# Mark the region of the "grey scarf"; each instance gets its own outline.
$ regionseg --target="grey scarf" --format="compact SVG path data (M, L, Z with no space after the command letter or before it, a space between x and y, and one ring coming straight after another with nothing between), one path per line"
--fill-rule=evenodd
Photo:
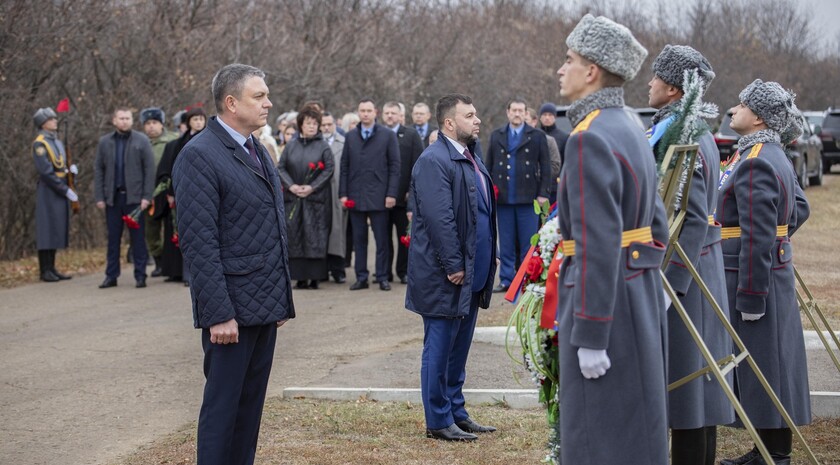
M665 106L658 110L651 120L651 124L654 125L667 118L671 115L674 109L680 101L677 101Z
M749 148L759 143L773 143L780 144L781 139L779 133L771 129L764 129L744 136L742 136L738 142L738 149L742 154Z
M567 111L567 115L573 127L577 126L586 116L593 111L600 109L614 107L624 107L623 88L617 87L608 87L599 90L583 98L572 103Z

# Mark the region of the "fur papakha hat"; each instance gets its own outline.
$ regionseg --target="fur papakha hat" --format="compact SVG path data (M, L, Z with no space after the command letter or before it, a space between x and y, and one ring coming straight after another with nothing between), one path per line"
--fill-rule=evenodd
M794 94L785 90L779 83L770 81L765 82L760 79L756 79L739 94L740 101L751 110L772 130L781 133L788 127L795 113Z
M160 108L156 107L152 107L143 109L140 113L141 124L145 124L148 120L158 120L161 124L165 124L165 115L164 111Z
M663 81L668 84L682 89L685 70L697 69L698 74L702 81L704 94L707 89L714 78L715 74L709 62L700 52L689 46L669 44L665 46L661 52L654 61L652 67L653 73Z
M37 129L41 129L42 125L50 119L56 118L57 120L57 115L53 109L48 107L38 109L33 116L33 120L34 124Z
M566 45L572 50L606 70L628 81L635 77L648 54L647 50L636 40L628 28L603 16L595 17L590 14L586 14L566 39Z
M791 109L790 114L790 118L788 124L780 133L780 137L782 145L788 145L800 137L803 132L804 124L808 124L800 110L794 104Z

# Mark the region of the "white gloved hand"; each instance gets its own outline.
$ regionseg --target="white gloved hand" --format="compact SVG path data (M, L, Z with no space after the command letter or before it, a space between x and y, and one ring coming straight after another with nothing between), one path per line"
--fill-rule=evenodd
M72 202L78 201L78 195L71 189L69 187L66 193L66 197Z
M757 321L762 318L765 314L766 313L755 314L749 313L745 313L741 312L742 320L745 321Z
M668 292L663 290L663 292L665 303L666 310L667 310L671 307L672 301L668 293L666 293Z
M611 366L611 362L605 350L595 350L582 347L578 349L578 356L581 372L586 379L595 379L604 375Z
M72 174L77 175L78 173L78 168L76 164L71 164L69 168L69 170Z

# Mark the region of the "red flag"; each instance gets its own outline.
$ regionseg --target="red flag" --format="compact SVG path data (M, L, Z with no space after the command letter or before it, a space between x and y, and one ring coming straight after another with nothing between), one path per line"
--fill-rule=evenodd
M60 101L56 107L55 111L58 113L70 112L69 98L65 98Z

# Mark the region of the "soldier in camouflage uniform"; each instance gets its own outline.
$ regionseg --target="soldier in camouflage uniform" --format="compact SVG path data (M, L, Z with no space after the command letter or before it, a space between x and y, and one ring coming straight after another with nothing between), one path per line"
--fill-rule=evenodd
M155 169L157 170L167 143L178 138L177 134L166 130L165 123L165 114L161 108L152 107L141 110L140 117L144 132L151 141L155 164ZM152 278L161 276L161 258L164 246L162 233L163 225L160 219L155 217L153 213L162 206L156 197L152 211L145 215L146 221L145 238L149 253L154 258L155 268L151 274Z

